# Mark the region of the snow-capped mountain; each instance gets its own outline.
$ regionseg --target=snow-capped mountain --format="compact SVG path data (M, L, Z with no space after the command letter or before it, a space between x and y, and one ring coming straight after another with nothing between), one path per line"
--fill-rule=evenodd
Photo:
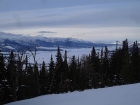
M25 49L28 48L31 50L34 49L35 46L37 46L38 50L47 50L47 48L57 47L59 45L60 47L67 48L89 48L94 46L97 47L103 47L107 45L108 46L114 46L113 42L112 44L106 43L108 44L104 43L101 43L97 42L99 43L94 42L96 43L91 42L78 39L72 38L62 38L52 37L36 36L18 35L9 33L1 32L0 33L0 47L2 51L10 51L8 50L20 51ZM52 48L51 50L53 50Z

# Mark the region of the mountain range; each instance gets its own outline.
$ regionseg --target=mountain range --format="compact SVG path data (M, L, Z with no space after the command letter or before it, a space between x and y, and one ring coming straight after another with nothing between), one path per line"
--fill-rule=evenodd
M60 46L60 48L90 48L94 46L95 47L113 46L116 46L116 43L97 42L93 42L87 41L82 40L73 38L66 38L50 37L38 36L22 35L11 34L11 33L0 32L0 49L5 52L12 50L13 51L21 51L27 49L27 48L31 50L35 50L34 49L36 45L37 50L42 51L51 51L56 50L57 47ZM120 43L122 42L119 42L119 45L121 45Z

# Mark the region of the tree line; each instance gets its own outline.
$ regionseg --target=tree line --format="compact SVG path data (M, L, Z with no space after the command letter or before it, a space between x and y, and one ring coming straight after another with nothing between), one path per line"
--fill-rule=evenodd
M32 54L34 59L34 63L32 65L28 60L29 56L25 55L25 53L15 54L12 50L6 58L1 52L0 55L0 104L3 104L20 100L27 99L42 95L49 94L56 94L76 91L82 91L86 89L90 89L94 88L94 89L107 87L126 84L139 83L140 81L140 53L137 41L135 41L131 50L128 46L128 42L127 39L122 43L122 47L117 49L114 51L110 52L107 47L101 49L101 53L97 52L93 46L91 53L88 55L84 55L77 58L73 55L68 62L67 51L65 51L63 58L62 56L59 45L56 54L56 62L54 62L52 55L50 59L49 67L45 67L47 66L44 60L41 65L37 63L36 58L36 49Z

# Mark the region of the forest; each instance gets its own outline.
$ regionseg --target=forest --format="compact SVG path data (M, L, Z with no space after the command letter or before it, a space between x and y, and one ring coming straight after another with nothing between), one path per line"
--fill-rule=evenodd
M25 52L16 53L11 51L8 56L3 55L3 53L0 53L0 105L7 103L35 97L42 95L51 94L57 94L70 92L77 91L83 91L86 89L95 89L108 87L127 84L140 83L140 52L137 41L133 43L132 49L128 47L128 41L127 39L122 42L122 47L118 48L114 51L109 51L107 46L101 49L101 52L96 52L94 45L89 55L84 55L77 58L73 55L68 61L67 52L66 50L63 56L61 53L59 45L58 47L55 59L51 55L50 60L48 67L44 60L41 65L37 63L36 56L36 51L31 51L34 59L34 63L28 62L29 56L25 55ZM56 62L53 60L56 59Z

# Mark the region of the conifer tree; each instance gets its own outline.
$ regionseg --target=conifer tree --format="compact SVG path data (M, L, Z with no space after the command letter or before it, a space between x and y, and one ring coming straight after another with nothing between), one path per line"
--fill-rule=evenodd
M35 94L36 92L36 96L40 95L40 91L39 80L39 74L37 61L34 65L35 80L37 82L35 84L36 90Z
M77 83L77 79L76 77L77 71L77 67L76 69L77 65L76 61L75 56L73 56L70 63L69 72L69 78L71 82L70 92L71 91L73 91L77 89L77 85L76 87Z
M78 56L77 63L77 70L78 74L77 79L78 77L78 84L77 82L78 88L78 90L81 90L79 91L83 90L82 85L82 79L83 79L82 75L82 71L81 62Z
M55 75L54 72L55 74L54 68L55 70L55 67L52 55L51 56L51 57L49 65L49 72L48 77L49 85L48 83L49 87L49 93L55 93L55 89L54 91L55 88L53 87L57 85L56 84L54 80L55 79Z
M64 64L63 62L64 66L64 69L65 79L68 79L68 66L67 57L68 59L67 55L67 51L65 49L64 58Z
M6 75L5 61L2 53L0 53L0 105L4 104L10 101L9 100L8 101L9 95L8 90L9 92L8 85Z
M100 62L99 73L100 77L99 75L98 87L104 87L105 86L104 75L104 66L103 68L104 62L104 56L105 58L104 53L103 47L101 50L100 57Z
M30 87L29 86L29 81L32 81L28 79L30 78L27 77L32 76L28 73L29 65L28 61L28 57L26 54L25 58L26 59L24 59L20 62L18 63L20 64L19 67L21 70L20 69L21 73L19 71L19 75L18 78L19 80L18 85L19 83L17 98L18 96L18 100L20 100L30 98L29 93L32 91L28 91Z
M69 82L68 73L68 69L67 56L67 51L65 50L64 56L63 69L64 70L63 73L63 80L64 78L63 86L63 90L61 91L65 92L68 92Z
M40 86L41 96L43 94L47 94L48 92L48 81L47 72L45 64L45 62L43 61L41 70L40 71L39 82Z
M56 67L59 67L62 63L63 62L62 55L60 51L60 47L58 46L56 57Z
M109 72L111 72L111 76L110 77L112 80L111 84L114 85L120 85L124 83L121 73L122 71L121 72L123 62L122 58L123 60L123 52L121 48L119 49L118 49L112 54L110 63L110 67L111 71Z
M60 51L60 47L58 46L56 57L56 62L55 73L54 71L55 75L54 73L55 77L56 84L55 89L56 87L56 93L60 93L62 90L61 89L63 81L64 72L62 71L64 70L63 66L63 62L62 55Z
M109 57L109 52L107 46L105 46L104 54L103 63L103 73L102 71L103 75L102 75L104 80L101 82L105 84L103 85L107 85L108 87L109 83L108 83L110 79L109 75L110 77L110 70Z
M16 58L17 73L17 78L16 76L17 80L16 83L17 81L17 100L25 99L26 97L25 92L23 92L27 89L24 87L26 87L25 83L26 85L26 71L24 70L23 69L24 62L23 57L24 53L22 51L21 54L19 52Z
M11 96L11 101L16 101L17 99L16 95L17 91L16 92L17 84L17 78L18 80L17 75L17 70L15 56L12 50L11 52L8 59L7 72L7 77L8 83L10 87L8 88L10 88Z
M91 69L90 73L91 77L90 79L92 87L93 88L97 88L97 86L99 79L98 81L99 77L99 65L100 61L99 63L99 58L94 47L93 46L91 53L91 55L90 60L91 58L90 63L91 63L90 66L91 64Z
M46 72L46 68L45 61L44 62L43 60L42 65L40 72L40 78L46 78L46 74L47 76Z
M122 54L122 62L121 71L121 75L122 75L124 79L124 83L126 84L131 83L128 81L131 81L130 75L131 71L130 62L130 58L128 46L128 42L127 38L124 42L123 40Z
M26 91L27 91L27 98L32 98L36 96L35 94L37 90L36 87L35 73L33 69L33 68L29 62L29 65L27 69L27 79L26 86L28 87Z
M136 83L140 81L140 65L139 67L140 63L140 59L138 46L137 42L138 41L134 42L132 50L131 61L132 68L131 73L132 78L131 76L131 82Z

